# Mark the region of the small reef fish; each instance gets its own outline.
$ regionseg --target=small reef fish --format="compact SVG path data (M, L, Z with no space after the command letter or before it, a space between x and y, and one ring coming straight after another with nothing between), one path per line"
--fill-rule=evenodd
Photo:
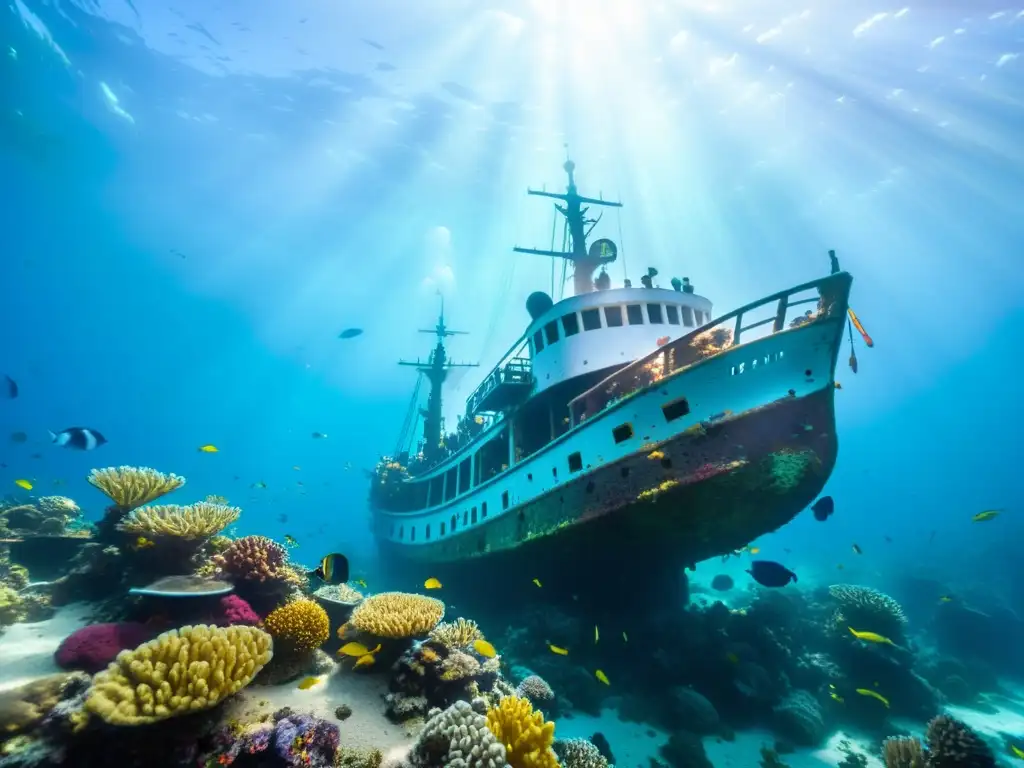
M295 471L301 471L301 467L298 465L293 465L292 468Z
M557 655L567 656L569 653L568 649L550 644L549 643L549 648L551 652Z
M533 580L532 578L532 582L536 587L540 588L542 587L542 583L541 582L538 578L534 578Z
M820 522L825 522L834 512L834 499L830 496L824 496L817 500L811 507L814 519Z
M726 660L732 664L737 665L740 663L740 659L738 655L734 652L728 652L725 656Z
M952 596L948 595L943 595L939 597L939 602L942 603L947 603L952 602L954 598Z
M473 642L473 648L477 653L486 658L494 658L497 654L495 647L489 642L484 639L480 638Z
M322 680L318 677L312 676L307 676L300 681L296 687L300 690L307 690L319 684Z
M16 382L10 376L5 374L4 377L4 386L3 390L4 396L8 399L14 399L18 397L19 393L19 388Z
M859 555L863 554L862 548L856 543L852 543L852 549L855 554Z
M595 677L602 683L606 685L610 685L610 682L606 674L602 670L598 669L595 672Z
M341 339L349 339L354 338L359 336L363 333L363 329L356 327L351 327L345 329L339 333L338 338Z
M205 453L216 453L220 451L215 445L211 444L205 444L198 447L197 451Z
M881 702L887 709L891 706L888 699L875 691L863 688L859 688L855 690L857 694L875 699Z
M628 642L628 637L626 632L624 630L622 633L623 642Z
M106 438L98 431L90 428L78 427L70 427L58 433L49 432L51 442L61 447L79 450L92 450L108 442Z
M358 586L364 589L368 587L367 582L362 578L357 578L354 583Z
M1010 745L1010 749L1013 755L1020 759L1024 759L1024 750L1023 750L1015 745Z
M441 589L443 585L437 578L432 577L427 579L426 579L423 585L425 589L431 590L436 589Z
M311 436L314 439L324 439L328 437L329 436L325 433L317 432L313 432Z
M972 518L972 522L982 522L991 520L995 518L1000 514L1002 510L996 509L988 510L975 514Z
M748 551L751 555L755 555L760 553L761 549L758 547L752 547L748 549Z
M316 569L308 572L306 576L315 576L327 584L340 584L348 581L349 577L349 561L344 555L336 553L332 553L325 556L320 562Z
M267 484L265 482L259 481L255 483L253 483L251 487L255 489L265 489L267 488Z
M375 663L375 657L373 653L369 653L359 658L358 658L353 668L355 669L364 667L372 665Z
M786 567L774 561L760 560L755 560L750 563L751 567L747 571L758 584L771 588L778 588L787 585L790 581L797 582L797 575Z
M877 633L869 631L858 631L851 627L847 627L852 635L859 640L872 643L895 645L890 639Z
M33 485L30 481L23 479L16 479L14 482L15 485L25 490L33 490Z
M839 703L844 703L844 698L834 691L831 691L829 695L834 700Z
M285 534L283 538L286 545L293 548L299 546L298 542L295 538L288 534Z
M139 536L136 540L134 545L135 549L146 549L151 548L156 545L153 541L143 536Z
M599 641L600 636L599 632L599 628L596 624L594 627L594 642L596 645Z
M358 642L349 642L340 648L337 653L338 655L356 657L362 657L368 654L374 654L380 651L382 646L379 644L372 650L366 648L366 646Z
M836 381L834 383L834 389L838 390L842 390L844 388L843 387L841 383L842 382Z

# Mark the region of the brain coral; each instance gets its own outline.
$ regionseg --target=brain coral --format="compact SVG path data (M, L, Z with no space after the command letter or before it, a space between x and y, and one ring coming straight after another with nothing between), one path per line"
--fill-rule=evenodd
M247 685L272 657L272 637L255 627L235 626L224 628L199 625L183 627L166 632L133 650L120 653L114 662L96 676L85 702L86 711L113 725L127 726L148 724L191 712L209 709Z
M277 608L266 617L264 625L277 642L281 642L291 650L306 652L319 648L330 637L330 623L327 613L319 604L307 599L300 599Z
M902 608L898 602L890 596L871 588L857 585L840 584L829 587L829 593L839 604L840 610L835 619L838 631L846 633L848 625L860 631L871 631L885 635L890 634L897 635L901 633L907 620Z
M516 689L516 694L529 700L536 705L552 701L555 697L554 691L548 683L541 677L537 675L530 675L523 679Z
M445 605L439 600L416 594L393 592L387 592L368 597L352 612L349 624L356 629L383 638L399 639L425 635L435 628L444 617Z
M517 696L506 696L487 712L486 719L487 725L498 741L505 745L507 764L513 768L559 768L557 758L552 749L554 738L554 722L544 722L543 712L534 711L530 701Z

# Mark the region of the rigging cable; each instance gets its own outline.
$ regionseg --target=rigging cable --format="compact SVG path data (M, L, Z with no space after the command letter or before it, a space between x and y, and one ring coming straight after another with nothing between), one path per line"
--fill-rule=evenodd
M396 456L406 450L412 453L412 443L415 437L419 414L419 400L422 382L424 377L423 372L419 371L416 384L399 434L399 439L395 452Z
M624 280L629 278L626 266L625 251L623 240L623 234L621 216L621 209L617 209L616 212L619 239L618 246L618 254L622 260L622 265L624 276Z
M551 240L549 250L554 250L556 232L557 232L558 215L557 210L553 218ZM551 296L554 297L555 275L555 265L554 258L551 259Z

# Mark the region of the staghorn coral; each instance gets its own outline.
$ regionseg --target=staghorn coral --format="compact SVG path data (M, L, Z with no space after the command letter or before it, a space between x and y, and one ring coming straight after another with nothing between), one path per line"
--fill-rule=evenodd
M535 711L528 700L517 696L508 696L501 699L496 706L488 710L486 717L487 726L495 736L499 742L505 745L507 764L513 768L558 768L558 760L551 747L554 740L554 722L544 722L543 712Z
M330 623L326 612L319 604L307 599L299 599L281 606L269 614L264 621L264 626L277 643L283 644L287 649L301 653L310 652L320 647L330 637Z
M486 718L474 711L468 702L460 701L434 715L428 720L408 756L408 763L417 768L505 768L506 763L506 750L490 729Z
M102 672L97 675L85 701L85 710L110 724L123 726L147 724L189 713L212 708L247 685L273 655L271 635L256 628L244 626L221 627L198 625L171 630L131 651L124 651Z
M884 740L882 754L886 768L925 768L926 761L923 746L918 738L902 737L892 737Z
M607 759L602 754L598 747L586 739L559 739L554 742L553 749L562 768L608 768L609 764Z
M555 698L554 692L550 685L541 677L537 675L529 675L521 681L519 685L516 689L516 695L529 699L535 705L544 704L551 701Z
M992 752L985 742L966 724L947 715L941 715L931 720L927 727L926 740L928 748L927 765L931 768L994 768L996 761Z
M829 594L839 603L839 609L832 619L832 630L841 633L848 633L848 627L864 631L871 631L884 635L901 636L907 620L902 608L896 600L877 590L859 585L840 584L829 586Z
M386 592L369 597L353 610L349 623L355 629L381 638L402 639L425 635L435 628L444 617L445 605L439 600L416 594L396 592Z
M92 470L87 481L110 498L117 510L127 512L157 499L185 485L185 479L175 474L166 474L147 467L120 466Z
M454 622L443 622L437 625L429 634L429 639L442 644L451 648L463 648L484 637L475 621L459 617Z
M214 564L225 574L235 580L264 583L269 582L280 582L295 583L297 574L288 564L287 551L283 546L266 537L253 535L240 538L233 541L220 554L213 557Z
M118 526L119 530L133 534L150 537L172 537L184 540L203 540L211 537L236 521L241 512L240 508L202 502L186 506L176 505L156 505L140 507L132 511Z

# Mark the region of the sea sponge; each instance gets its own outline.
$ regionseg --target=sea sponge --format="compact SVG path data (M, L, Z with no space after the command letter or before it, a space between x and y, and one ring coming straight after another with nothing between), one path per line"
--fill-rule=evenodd
M110 724L123 726L148 724L191 712L209 709L246 686L272 657L273 640L269 634L253 627L239 626L220 628L210 625L197 625L171 630L131 651L123 651L107 669L97 675L85 701L85 710Z
M432 768L443 765L449 768L506 768L506 750L492 732L485 717L474 711L469 703L460 700L428 720L408 756L408 763L419 768Z
M885 740L883 744L883 757L886 768L925 768L926 760L922 744L919 739L910 737L892 737Z
M517 695L528 699L535 705L546 703L554 700L555 696L554 692L550 685L541 677L537 675L529 675L521 681L516 690Z
M484 637L475 621L459 617L453 622L443 622L436 626L429 634L429 639L442 644L450 648L461 648L470 645L475 641Z
M939 715L928 724L926 735L928 750L928 768L994 768L996 761L993 753L984 741L966 724L947 715Z
M901 635L907 620L902 608L896 600L885 594L869 587L846 584L829 586L829 593L839 604L839 613L833 617L834 628L842 633L848 633L848 627L863 631L870 631L885 635Z
M101 469L92 469L87 481L110 498L118 510L126 512L153 501L183 486L186 482L184 478L175 474L166 474L147 467L120 466Z
M261 582L296 582L296 572L289 567L286 548L269 538L262 536L252 535L233 540L219 555L214 556L213 561L224 573L236 580Z
M554 742L553 749L563 768L608 768L608 761L591 741L584 739L559 739Z
M400 639L415 637L427 634L437 626L444 616L445 606L442 601L417 594L396 592L386 592L368 597L354 609L348 623L354 628L381 638Z
M199 502L187 506L175 505L155 505L140 507L132 511L118 526L120 530L133 534L151 537L173 537L186 540L204 540L216 534L237 520L241 512L239 508L204 502Z
M507 764L513 768L558 768L558 760L552 748L555 726L553 722L545 722L543 712L535 711L528 700L517 696L508 696L501 699L496 706L488 710L486 717L487 726L501 744L505 745Z
M264 627L274 638L278 642L297 652L310 652L321 646L330 637L330 622L326 611L316 602L306 599L299 599L278 608L269 614L264 621Z

